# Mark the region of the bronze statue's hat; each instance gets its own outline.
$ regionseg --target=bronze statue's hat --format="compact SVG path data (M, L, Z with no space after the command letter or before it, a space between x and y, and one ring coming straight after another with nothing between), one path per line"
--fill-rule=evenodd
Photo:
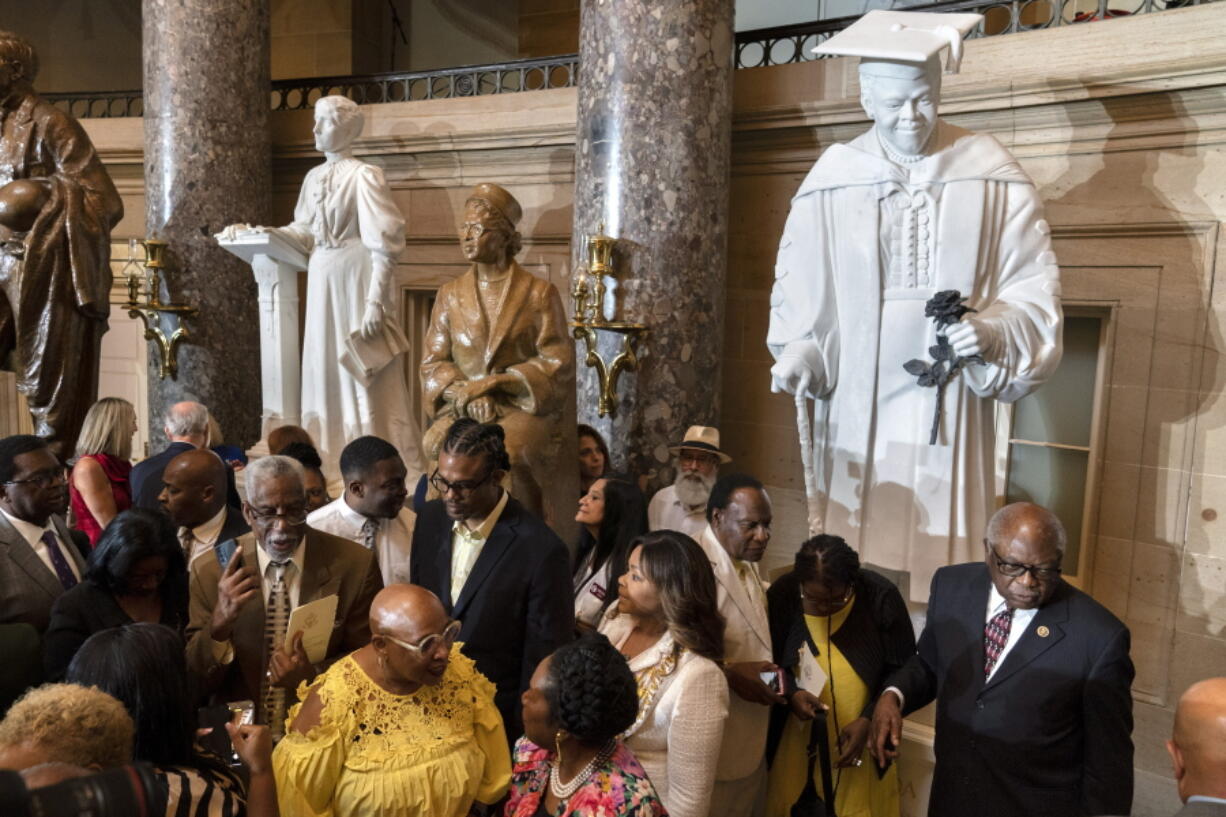
M506 190L499 185L487 182L476 185L470 193L468 199L476 199L485 203L505 217L513 226L517 226L522 216L522 208L516 199Z
M878 62L924 64L936 58L943 49L950 49L945 68L947 73L958 73L963 49L962 38L983 20L983 15L976 13L950 13L895 11L877 9L868 12L853 24L812 49L812 53L822 56L859 56L863 63Z

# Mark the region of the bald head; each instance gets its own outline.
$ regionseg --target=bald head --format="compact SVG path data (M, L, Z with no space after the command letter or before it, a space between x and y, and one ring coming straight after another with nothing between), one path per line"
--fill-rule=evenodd
M1193 795L1226 798L1226 678L1218 677L1196 683L1185 692L1178 703L1172 739L1166 745L1171 754L1181 799L1185 801Z
M163 474L164 488L158 498L175 524L183 527L194 528L212 519L225 505L227 494L227 467L217 454L207 449L195 449L180 454L170 461Z
M421 637L441 631L446 625L448 618L442 603L434 593L420 586L407 584L391 584L380 591L373 600L370 610L370 624L372 633L387 634L413 643Z

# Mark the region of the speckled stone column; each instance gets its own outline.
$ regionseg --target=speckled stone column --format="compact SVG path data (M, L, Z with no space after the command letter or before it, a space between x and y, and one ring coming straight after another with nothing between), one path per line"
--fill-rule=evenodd
M191 336L178 350L178 379L160 379L153 343L149 359L149 401L154 451L160 447L162 413L169 404L190 398L206 404L218 419L228 442L246 447L256 442L260 431L261 391L257 291L250 266L219 247L212 235L234 222L267 223L270 211L269 92L269 0L143 0L143 42L146 206L147 234L168 242L168 267L162 297L198 306L201 313L185 322ZM168 335L177 324L178 317L163 317L163 329Z
M648 324L651 332L641 346L639 371L621 375L616 417L597 418L598 381L594 370L583 365L583 348L579 349L578 407L580 420L599 428L609 443L615 469L650 476L653 487L670 482L673 472L667 445L680 440L688 424L718 425L728 211L733 53L733 0L586 0L582 3L574 216L574 265L583 262L583 237L595 233L603 221L607 233L616 238L617 319ZM621 337L602 331L602 356L611 361Z

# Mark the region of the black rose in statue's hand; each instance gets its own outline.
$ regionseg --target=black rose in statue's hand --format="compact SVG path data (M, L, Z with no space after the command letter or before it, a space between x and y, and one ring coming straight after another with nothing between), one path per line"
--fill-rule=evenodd
M965 314L977 311L965 306L966 298L962 297L958 290L946 290L937 292L925 303L925 317L933 319L938 328L944 327L959 322Z
M904 370L916 378L918 387L936 387L936 402L929 444L935 445L938 439L944 402L944 387L969 363L984 364L983 359L978 355L963 357L956 355L943 331L944 327L959 322L965 314L977 311L965 306L965 300L957 290L939 291L925 303L925 316L933 320L937 328L936 343L928 347L928 351L933 360L929 363L919 359L908 360L904 365Z

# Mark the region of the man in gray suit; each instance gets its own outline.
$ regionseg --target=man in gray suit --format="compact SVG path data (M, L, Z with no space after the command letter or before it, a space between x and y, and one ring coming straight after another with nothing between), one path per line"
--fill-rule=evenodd
M1176 817L1226 817L1226 678L1218 677L1196 683L1183 694L1178 704L1172 738L1165 744L1171 755L1180 798L1186 804Z
M0 624L27 623L41 634L48 626L52 604L61 593L77 584L85 574L86 566L79 546L63 519L68 504L67 471L42 438L29 435L15 435L0 440Z

